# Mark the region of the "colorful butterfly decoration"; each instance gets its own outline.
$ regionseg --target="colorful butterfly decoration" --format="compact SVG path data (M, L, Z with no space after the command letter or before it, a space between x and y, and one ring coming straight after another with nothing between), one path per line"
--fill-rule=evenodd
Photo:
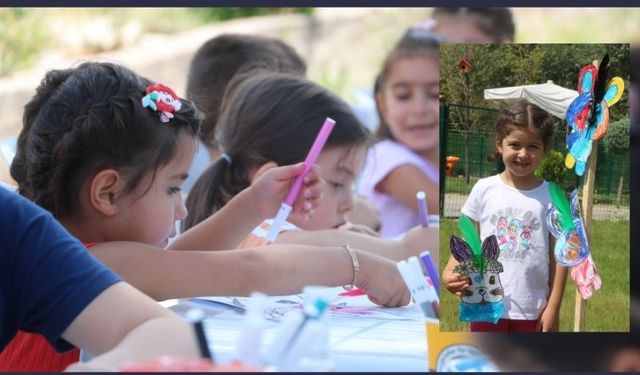
M624 90L624 82L619 76L606 81L609 68L609 56L607 53L602 60L599 68L592 64L584 65L579 73L578 84L579 95L571 102L566 112L566 120L572 130L567 136L567 147L569 151L566 157L565 164L568 169L575 167L575 173L579 176L584 175L587 160L592 150L592 141L602 138L606 133L609 120L609 108L620 100Z
M465 240L453 235L450 239L450 248L453 256L459 263L453 271L469 279L469 286L462 292L459 313L460 321L481 322L490 322L496 324L502 315L504 310L502 299L504 295L504 290L501 283L499 274L503 271L503 265L498 260L500 250L496 236L492 235L486 238L481 245L479 236L471 220L462 213L459 222L459 226Z
M546 219L550 233L557 239L554 249L555 258L560 265L572 267L570 275L576 284L579 293L584 300L591 298L593 291L601 289L602 282L590 253L586 232L581 214L577 190L572 191L569 203L563 190L555 183L549 182L548 189L553 203L547 211Z

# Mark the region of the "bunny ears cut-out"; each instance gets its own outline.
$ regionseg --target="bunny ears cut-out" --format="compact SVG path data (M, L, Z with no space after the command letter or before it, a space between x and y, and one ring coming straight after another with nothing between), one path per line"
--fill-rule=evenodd
M181 103L179 98L171 88L162 84L158 83L153 85L148 86L145 90L146 95L141 99L142 107L148 107L159 114L160 120L161 122L166 123L175 117L173 114L181 109Z
M606 81L609 68L609 54L603 57L599 68L592 64L584 65L579 73L578 84L579 95L571 103L566 112L566 121L572 129L571 133L567 135L567 147L569 152L564 163L569 170L575 166L575 173L580 176L584 175L587 160L592 150L592 141L602 138L606 134L609 120L609 108L620 100L624 90L624 82L619 76Z
M486 238L481 245L479 236L471 220L465 215L461 213L459 221L459 226L464 238L464 240L454 235L450 237L450 248L453 256L460 264L457 268L457 272L464 276L468 275L470 269L475 269L482 274L489 269L496 272L502 272L502 264L497 260L500 252L497 239L494 234Z

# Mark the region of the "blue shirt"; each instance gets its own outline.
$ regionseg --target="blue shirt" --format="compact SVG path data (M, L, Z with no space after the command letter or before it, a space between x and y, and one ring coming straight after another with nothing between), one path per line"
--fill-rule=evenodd
M89 303L107 288L121 279L90 255L79 241L73 237L46 211L19 195L0 188L0 352L20 329L28 332L41 333L58 351L66 350L73 347L59 337Z

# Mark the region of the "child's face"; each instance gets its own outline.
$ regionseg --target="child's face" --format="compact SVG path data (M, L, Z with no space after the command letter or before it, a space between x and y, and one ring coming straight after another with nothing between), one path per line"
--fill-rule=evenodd
M407 146L416 153L426 156L438 151L439 141L439 81L438 60L436 55L427 53L400 57L392 63L383 88L377 99L382 116L389 127L392 135L399 142Z
M336 228L346 223L346 216L353 208L353 198L351 188L357 174L363 166L367 148L363 146L349 149L345 147L338 147L330 148L322 152L316 162L320 168L320 177L324 180L322 197L320 203L309 220L305 221L297 217L292 217L291 221L296 225L306 230L315 230Z
M165 247L168 243L168 239L175 236L175 221L184 219L188 214L182 198L181 188L188 174L195 152L196 143L195 137L182 133L179 139L175 156L169 163L157 170L155 177L152 183L152 173L147 174L133 191L121 199L125 202L119 206L126 208L118 213L119 217L118 224L119 232L114 240L124 240L140 242L161 247Z
M518 128L512 127L510 132L502 140L497 142L497 148L501 155L507 171L513 178L519 178L532 176L544 157L544 146L542 138L537 131L526 128Z

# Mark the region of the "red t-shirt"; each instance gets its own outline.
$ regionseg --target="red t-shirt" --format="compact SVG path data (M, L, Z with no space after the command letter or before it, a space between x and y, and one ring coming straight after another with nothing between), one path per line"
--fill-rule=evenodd
M0 354L0 372L61 372L68 366L73 363L78 362L80 357L80 349L76 348L64 353L58 353L42 335L29 333L23 331L19 331L16 335ZM88 249L97 243L85 243L85 245Z

